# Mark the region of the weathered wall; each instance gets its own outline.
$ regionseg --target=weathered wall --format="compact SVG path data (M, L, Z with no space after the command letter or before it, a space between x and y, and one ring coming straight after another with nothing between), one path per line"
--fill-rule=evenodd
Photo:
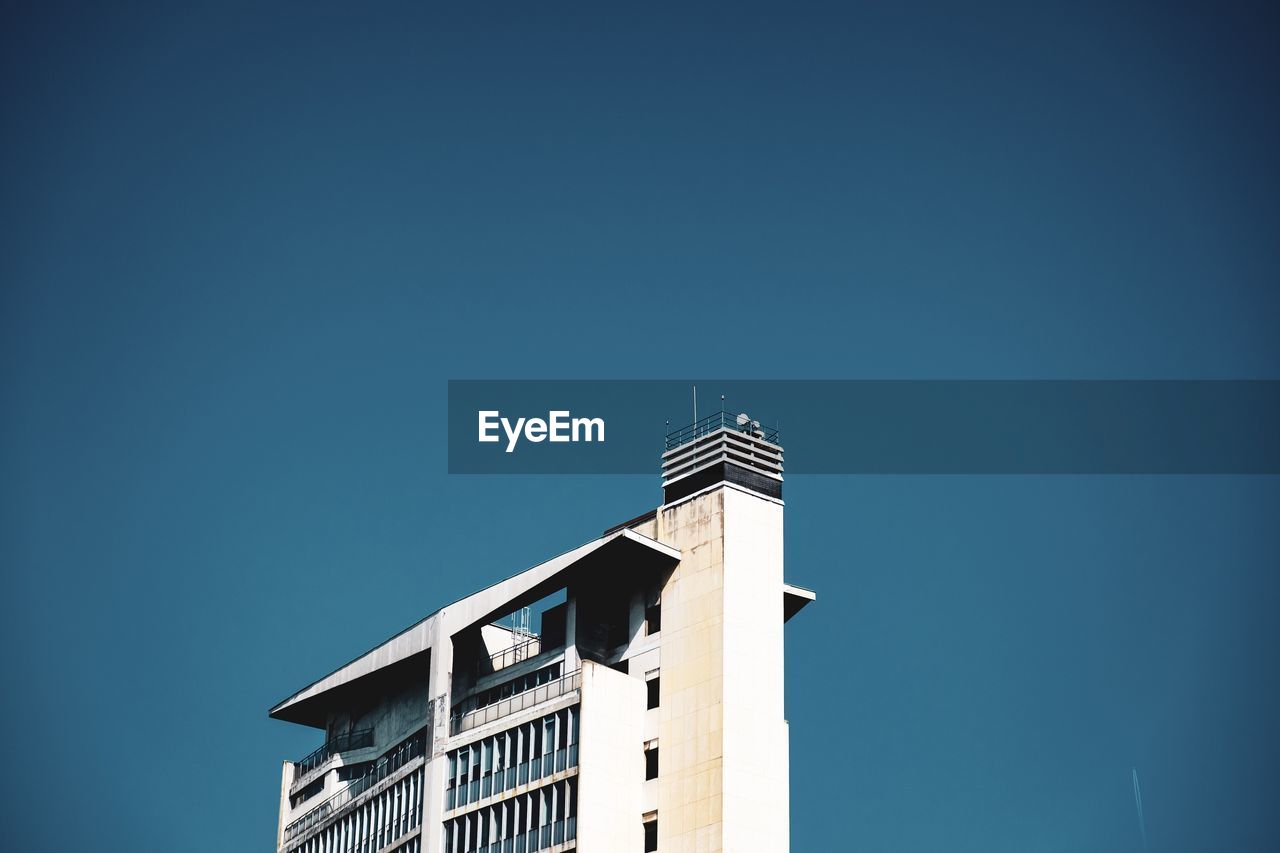
M664 853L707 853L724 849L721 794L724 760L722 735L723 643L724 605L723 488L686 501L659 513L659 539L680 549L683 556L662 593L661 692L658 719L660 757L658 805L658 849Z
M784 853L789 849L787 735L783 709L783 509L781 503L730 487L721 487L659 512L659 539L681 549L683 557L662 593L661 700L658 715L660 782L658 797L659 849L664 853L709 853L713 851L766 851Z
M428 706L427 670L425 666L421 678L405 685L394 694L372 697L373 706L335 714L331 719L328 730L331 736L343 732L373 727L375 739L373 750L378 754L395 745L426 722Z

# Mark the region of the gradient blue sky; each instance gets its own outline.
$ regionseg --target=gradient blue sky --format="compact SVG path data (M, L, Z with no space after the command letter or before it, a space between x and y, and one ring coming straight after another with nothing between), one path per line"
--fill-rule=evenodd
M0 557L6 759L0 798L6 844L21 850L269 850L275 829L280 759L310 752L319 733L267 720L267 706L448 600L588 539L660 498L655 477L469 478L445 475L446 378L1280 378L1278 19L1264 4L609 4L376 4L39 4L2 12ZM1140 771L1152 851L1276 850L1280 484L1268 477L792 477L788 483L787 576L821 595L788 629L794 851L1140 851L1129 769ZM683 398L654 418L682 418Z

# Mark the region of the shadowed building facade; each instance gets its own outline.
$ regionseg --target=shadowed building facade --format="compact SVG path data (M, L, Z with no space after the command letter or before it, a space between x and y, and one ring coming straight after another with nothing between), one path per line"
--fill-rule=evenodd
M277 848L282 853L491 853L770 851L788 850L788 735L783 706L783 624L815 595L783 581L782 449L777 436L748 419L715 415L668 436L663 461L663 503L657 509L605 532L601 537L445 607L270 709L271 717L324 730L323 745L303 759L283 763Z

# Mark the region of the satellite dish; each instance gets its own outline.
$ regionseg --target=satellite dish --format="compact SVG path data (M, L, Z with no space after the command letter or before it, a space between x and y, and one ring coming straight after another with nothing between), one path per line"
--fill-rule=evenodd
M751 421L750 416L745 412L737 415L736 419L736 423L739 428L746 427Z

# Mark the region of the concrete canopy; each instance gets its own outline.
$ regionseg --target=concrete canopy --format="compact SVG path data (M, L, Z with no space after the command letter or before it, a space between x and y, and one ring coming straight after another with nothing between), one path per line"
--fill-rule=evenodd
M597 568L615 562L632 567L659 569L680 561L680 551L625 528L609 534L506 579L444 607L271 708L269 717L324 729L329 709L340 706L352 692L366 690L379 681L413 675L416 670L425 681L431 651L463 630L505 614L534 601L563 584L575 572Z
M791 584L784 584L784 599L783 603L784 613L784 622L789 620L804 607L811 602L816 600L816 592Z

